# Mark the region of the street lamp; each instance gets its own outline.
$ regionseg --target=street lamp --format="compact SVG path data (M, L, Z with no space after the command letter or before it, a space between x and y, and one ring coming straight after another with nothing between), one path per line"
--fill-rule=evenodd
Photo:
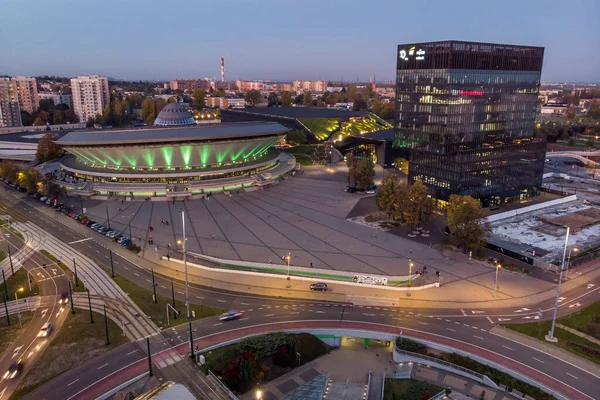
M568 272L570 267L570 263L571 253L574 252L578 252L579 250L578 248L574 247L575 248L571 248L569 251L567 262L565 269L565 278L568 278Z
M496 298L496 294L498 285L498 272L501 267L502 267L500 263L497 263L496 266L496 270L494 284L494 298Z
M259 388L256 392L256 399L258 400L262 399L262 392Z
M286 281L287 280L286 288L290 288L290 267L291 253L287 253L289 254L283 258L287 260L287 262L288 268Z
M182 224L182 228L183 238L182 242L183 260L184 264L185 284L185 297L186 311L187 319L191 318L190 317L189 297L188 284L188 273L186 253L186 248L185 244L186 240L185 229L185 214L183 209L181 210Z
M555 305L551 327L550 331L548 333L545 337L546 341L557 342L557 340L554 336L554 332L557 314L559 298L563 272L565 269L565 261L568 244L570 229L571 228L567 226L565 242L563 254L562 264L560 270L559 279L557 287L557 292L555 301Z
M15 293L16 306L19 320L20 326L21 329L22 327L21 314L18 307L19 307L18 300L18 292L23 292L24 290L24 288L22 287L18 289L17 290Z
M410 292L411 287L412 271L413 263L410 258L409 261L409 278L408 287L407 296L410 296L411 294L411 290Z

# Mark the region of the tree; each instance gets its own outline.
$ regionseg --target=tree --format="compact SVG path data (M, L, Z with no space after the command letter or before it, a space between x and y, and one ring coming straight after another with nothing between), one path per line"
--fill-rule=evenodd
M348 100L354 102L356 99L357 93L357 89L356 85L352 84L349 84L346 92Z
M283 91L280 98L281 106L285 107L289 107L291 106L293 101L292 98L291 93L288 91Z
M408 175L409 165L409 161L401 157L397 157L399 158L394 159L394 166L401 171L406 175Z
M54 101L51 99L43 99L39 101L39 105L38 110L44 111L48 112L54 109Z
M53 174L48 173L44 175L41 182L38 186L39 192L45 196L52 198L58 198L62 193L63 195L64 189L60 185L55 182Z
M52 118L53 124L63 124L64 122L64 114L61 110L57 109L54 109L52 114Z
M41 138L37 148L36 159L41 163L59 158L63 153L62 147L54 141L59 138L57 134L53 133L47 133Z
M465 254L469 247L479 247L491 230L489 223L484 219L485 215L481 205L480 201L469 196L451 195L449 199L447 210L447 217L448 227L450 231L450 237L453 243L462 247Z
M23 126L29 126L33 125L34 119L32 115L28 112L24 110L20 110L21 118L21 119Z
M304 95L302 94L300 94L296 96L294 100L294 104L298 105L302 104L304 99Z
M423 212L428 202L428 188L421 182L416 180L410 187L408 191L407 206L404 212L404 220L411 228L415 225L418 225L421 221L422 212Z
M345 157L346 164L348 168L348 184L350 185L354 185L356 184L357 176L357 172L356 168L357 164L357 160L355 156L351 153L348 153Z
M156 106L154 100L150 98L145 98L147 99L144 99L141 106L142 106L142 115L144 120L148 125L153 124L156 117Z
M374 166L373 162L367 158L362 158L356 163L357 185L358 189L365 190L369 187L373 185L373 180L375 175Z
M245 93L244 98L249 107L253 107L257 105L262 99L262 95L261 94L258 90L252 89L250 90L249 90Z
M368 110L368 104L366 100L365 100L361 97L357 97L353 105L353 111L363 111Z
M201 110L205 107L206 103L205 98L205 91L200 89L196 89L192 91L192 97L194 106L196 110Z
M111 122L111 116L112 114L111 107L110 103L104 107L102 117L102 125L109 125Z
M64 122L71 123L78 123L80 122L79 117L72 109L68 109L64 111L63 112L64 118Z
M40 180L40 175L37 171L30 167L29 167L22 170L17 173L17 184L25 188L29 194L37 192L38 183Z
M401 183L397 174L388 174L382 181L376 191L376 202L380 210L384 212L389 218L393 218L396 212L397 205L396 200L396 193Z
M311 91L305 91L303 95L303 99L302 104L307 107L312 106L312 95Z
M159 98L155 100L155 104L156 114L157 116L160 112L166 105L167 104L165 100L161 98Z
M0 177L1 177L8 180L14 183L17 177L17 173L19 172L19 168L15 165L13 161L9 160L3 160L0 164Z
M279 103L279 98L276 93L270 93L268 97L268 107L274 107L278 105Z
M286 141L289 143L294 143L298 145L305 144L307 141L306 135L304 131L300 129L298 130L294 130L290 132L286 135Z

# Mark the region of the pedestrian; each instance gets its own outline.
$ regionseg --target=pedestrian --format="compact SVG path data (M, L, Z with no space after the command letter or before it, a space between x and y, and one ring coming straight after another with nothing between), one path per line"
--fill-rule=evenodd
M121 212L121 208L118 208L118 212Z
M168 226L169 226L169 222L167 219L166 224Z
M164 224L164 220L165 219L161 218L161 224L165 225Z
M313 263L311 261L310 263L310 267L312 268L313 267Z
M168 253L166 256L168 261L170 261L170 256Z
M270 258L269 260L269 264L272 264L272 260Z
M124 202L123 198L121 201L121 204L125 203Z
M171 246L169 242L167 246L169 250Z

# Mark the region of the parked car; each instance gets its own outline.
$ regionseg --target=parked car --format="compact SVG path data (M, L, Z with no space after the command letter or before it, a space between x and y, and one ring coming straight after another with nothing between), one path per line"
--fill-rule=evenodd
M375 194L377 187L376 185L371 185L373 186L368 187L366 191L367 194Z
M39 202L45 202L48 198L46 196L42 196L39 200L41 201Z
M234 320L237 319L243 315L244 314L240 311L237 311L234 310L230 311L221 315L219 319L219 320L224 321Z
M327 284L322 282L318 282L310 285L310 290L326 291L328 287L327 288Z
M130 239L126 239L122 241L121 240L121 245L122 247L126 247L128 243L132 242L131 241Z
M89 227L90 227L95 224L95 221L87 220L89 221L86 221L85 225Z
M80 223L83 225L85 225L89 220L87 218L83 218L85 219L82 219Z

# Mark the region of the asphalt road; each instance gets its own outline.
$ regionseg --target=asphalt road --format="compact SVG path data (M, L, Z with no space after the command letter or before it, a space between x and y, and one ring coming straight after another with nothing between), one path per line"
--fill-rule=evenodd
M23 371L14 378L0 381L0 399L8 398L24 378L27 371L33 365L49 343L49 338L37 338L38 332L44 323L49 322L54 326L54 331L49 334L54 335L61 327L69 311L69 305L63 306L57 303L61 294L68 290L68 281L62 270L43 255L34 251L29 258L21 261L23 265L22 268L26 268L39 288L39 294L42 298L42 305L33 313L33 317L26 330L9 349L0 360L0 378L6 372L12 363L22 359L23 365ZM25 244L19 239L2 228L1 232L5 239L14 248L19 248ZM11 324L19 324L18 319L16 315L11 315Z
M318 301L286 299L242 295L193 285L190 289L190 302L223 308L244 310L244 316L237 321L223 322L210 318L193 323L194 339L234 328L276 322L310 320L336 320L373 322L404 329L412 329L431 333L469 343L505 356L553 377L595 399L600 378L592 375L573 365L542 352L489 333L490 329L497 323L531 321L551 318L554 300L550 299L535 306L505 308L453 309L432 307L428 309L376 307L363 307ZM143 348L145 344L129 343L116 350L94 358L76 371L69 371L26 398L32 399L53 398L70 398L90 385L145 357ZM29 200L15 202L14 198L8 197L7 202L12 206L0 205L0 213L14 213L17 208L28 219L68 243L86 238L68 227L74 222L58 212L54 221L36 209L43 205L28 206ZM597 300L600 286L600 281L582 279L584 284L563 294L559 314L566 314ZM118 245L90 230L92 240L71 244L75 248L98 262L105 264L108 252L107 247ZM116 272L132 282L143 282L151 279L148 270L117 256L114 263ZM163 331L161 337L162 343L152 343L153 354L188 341L187 325ZM158 292L165 296L171 296L170 285L171 277L157 276ZM179 281L176 285L176 296L183 301L184 286Z

